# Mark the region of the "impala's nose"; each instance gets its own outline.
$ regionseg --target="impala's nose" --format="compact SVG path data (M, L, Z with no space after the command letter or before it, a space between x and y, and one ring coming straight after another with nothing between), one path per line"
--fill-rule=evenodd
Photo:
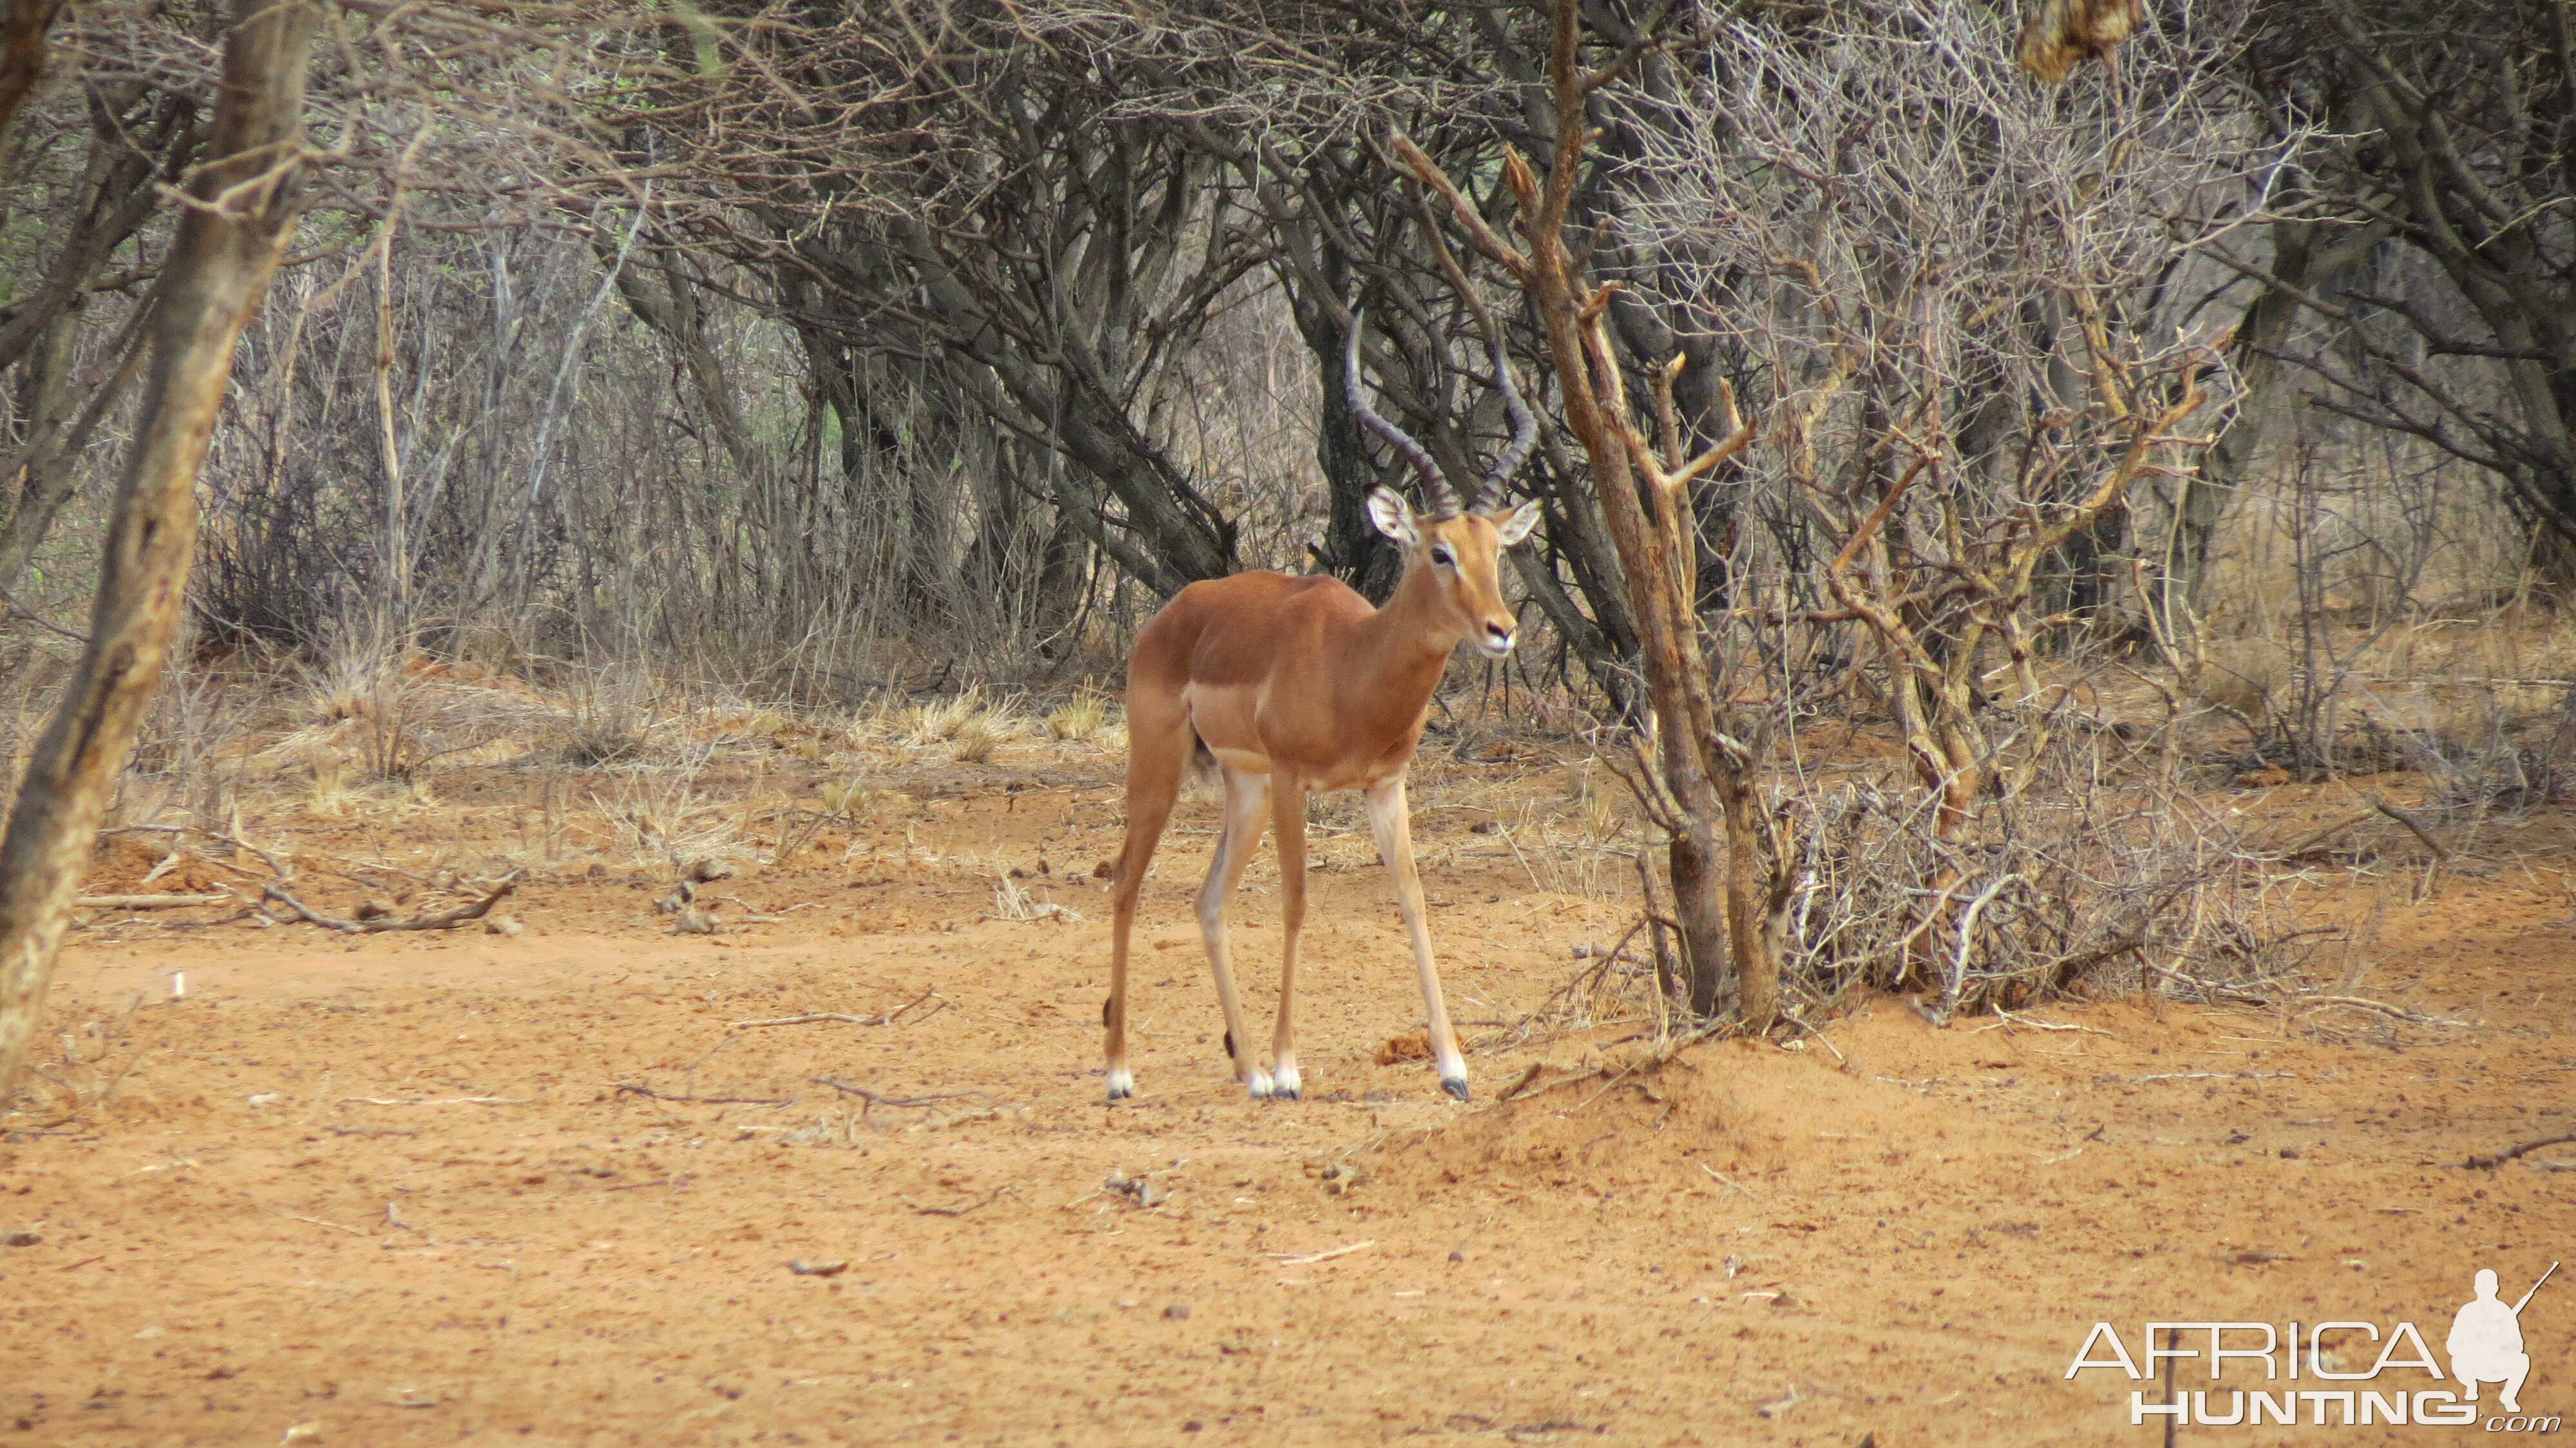
M1515 639L1514 629L1508 624L1489 622L1485 626L1484 635L1480 642L1482 649L1492 657L1499 658L1508 656L1513 650Z

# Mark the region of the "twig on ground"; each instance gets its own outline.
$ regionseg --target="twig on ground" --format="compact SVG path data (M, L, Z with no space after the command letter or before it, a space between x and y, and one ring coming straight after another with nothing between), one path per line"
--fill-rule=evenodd
M1375 1239L1370 1239L1327 1250L1305 1254L1271 1253L1263 1254L1279 1261L1281 1265L1303 1265L1332 1259L1351 1254L1375 1246Z
M2371 818L2380 811L2376 808L2361 811L2314 830L2286 844L2269 849L2265 852L2283 857L2294 857L2316 847L2331 838Z
M1756 1195L1748 1188L1703 1163L1695 1163L1704 1172L1722 1184L1735 1190L1752 1200Z
M536 1098L505 1098L494 1096L471 1096L454 1098L401 1100L352 1096L339 1098L340 1102L394 1107L423 1106L439 1106L461 1104L534 1104Z
M798 1097L780 1098L708 1097L688 1094L666 1094L644 1085L620 1083L614 1094L633 1094L659 1101L698 1104L750 1104L770 1106L784 1106L794 1104Z
M317 914L273 880L263 884L264 897L289 907L301 920L332 930L349 933L373 933L399 931L447 929L479 918L514 890L523 872L514 870L481 899L437 914L405 919L381 918L347 922Z
M184 908L231 903L236 897L229 894L201 895L134 895L83 896L75 900L75 907L111 909L149 909Z
M835 1012L811 1012L776 1018L766 1018L731 1022L733 1028L748 1028L828 1022L837 1022L887 1027L926 1001L936 1000L941 1010L952 1004L932 991L926 991L906 1003L876 1018ZM938 1012L934 1009L916 1020L925 1019Z
M2436 1025L2457 1025L2461 1024L2371 999L2351 996L2308 996L2295 998L2293 1003L2304 1009L2338 1007L2362 1010L2417 1024Z
M994 1202L1004 1195L1017 1195L1014 1188L1006 1183L974 1201L952 1206L918 1206L899 1195L897 1200L902 1200L918 1214L952 1217L960 1217Z
M971 1097L989 1097L989 1093L977 1090L942 1093L916 1097L893 1097L832 1078L818 1077L811 1078L815 1083L826 1085L844 1093L859 1097L865 1102L860 1116L864 1121L878 1105L894 1109L924 1109L938 1102Z
M2297 1072L2202 1072L2164 1073L2134 1077L2102 1076L2094 1078L2094 1084L2135 1084L2174 1080L2230 1079L2252 1080L2259 1079L2295 1079Z
M2492 1156L2471 1156L2459 1165L2468 1169L2492 1170L2504 1163L2521 1157L2530 1152L2553 1145L2576 1143L2576 1134L2545 1138L2526 1143Z
M2398 808L2375 791L2364 796L2374 810L2404 826L2442 862L2452 859L2452 852L2433 838L2426 827L2411 812Z
M1999 1007L1995 1013L2000 1019L1996 1025L1976 1028L1980 1030L2006 1028L2017 1026L2050 1032L2086 1033L2112 1037L2114 1033L2097 1028L2075 1024L2052 1022L2024 1016L2017 1016Z
M363 1237L371 1235L366 1231L318 1218L280 1210L279 1215L288 1219L327 1227Z

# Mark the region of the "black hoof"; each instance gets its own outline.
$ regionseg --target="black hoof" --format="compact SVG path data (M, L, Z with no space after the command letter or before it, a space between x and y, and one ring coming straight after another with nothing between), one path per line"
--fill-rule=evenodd
M1467 1081L1463 1078L1442 1078L1441 1085L1443 1091L1457 1100L1463 1102L1471 1100L1471 1094Z
M1282 1088L1274 1087L1271 1099L1301 1100L1302 1096L1301 1090L1297 1088Z

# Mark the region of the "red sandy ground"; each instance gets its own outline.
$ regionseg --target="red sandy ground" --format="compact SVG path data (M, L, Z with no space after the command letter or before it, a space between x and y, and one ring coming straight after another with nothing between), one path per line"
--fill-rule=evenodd
M1188 902L1209 841L1181 835L1148 891L1138 1100L1105 1106L1096 1061L1106 953L1105 892L1059 882L1110 850L1107 764L1092 778L974 791L901 829L1036 861L1085 922L987 920L991 882L808 861L716 887L784 919L750 934L677 938L624 871L525 888L527 934L340 937L315 929L117 927L76 937L56 978L54 1075L115 1090L64 1120L35 1092L0 1146L0 1229L42 1239L0 1249L0 1444L593 1443L1347 1444L1444 1437L1550 1442L1948 1445L2154 1442L2118 1372L2064 1373L2093 1321L2112 1322L2135 1353L2145 1320L2412 1320L2437 1349L2477 1267L2497 1268L2511 1297L2576 1245L2564 1146L2485 1172L2462 1159L2570 1130L2571 897L2539 860L2474 867L2383 921L2369 993L2461 1024L2387 1027L2363 1011L2292 1021L2263 1009L2077 1005L2038 1013L2068 1030L1968 1021L1936 1030L1901 999L1866 1001L1801 1048L1719 1042L1643 1070L1634 1025L1552 1038L1481 1029L1475 1105L1448 1104L1421 1062L1376 1059L1420 1014L1388 891L1373 869L1320 875L1302 1000L1306 1102L1248 1103L1226 1077ZM1540 1005L1612 919L1537 892L1510 860L1468 856L1432 872L1436 934L1459 1015L1507 1022ZM2525 1312L2530 1411L2576 1415L2576 1278L2564 1271ZM2465 1428L2186 1429L2197 1442L2420 1442ZM1236 921L1258 1012L1276 947L1272 897L1248 893ZM466 829L464 806L378 839L395 856ZM915 1002L894 1024L737 1025L816 1010L876 1018ZM129 886L140 866L120 855L92 888ZM1494 1099L1538 1063L1528 1096ZM868 1104L819 1077L903 1101Z

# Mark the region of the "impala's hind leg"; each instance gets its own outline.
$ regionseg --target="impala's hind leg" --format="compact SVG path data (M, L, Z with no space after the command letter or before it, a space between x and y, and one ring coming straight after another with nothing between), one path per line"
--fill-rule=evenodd
M1104 1012L1108 1099L1117 1100L1133 1096L1134 1084L1126 1053L1126 1011L1130 940L1141 886L1176 799L1197 738L1176 700L1168 710L1157 710L1135 699L1131 690L1130 715L1131 750L1126 795L1127 824L1113 889L1113 938L1110 993Z
M1272 1075L1257 1063L1249 1036L1244 1030L1225 928L1225 910L1265 828L1270 778L1227 768L1223 770L1225 797L1223 828L1211 868L1197 900L1197 915L1225 1020L1226 1037L1236 1073L1254 1099L1273 1094Z
M1443 1090L1460 1101L1470 1099L1465 1065L1445 1008L1425 922L1423 892L1413 856L1409 830L1409 809L1405 779L1401 775L1365 790L1365 805L1375 842L1396 883L1399 908L1414 948L1426 1011L1427 1032Z

